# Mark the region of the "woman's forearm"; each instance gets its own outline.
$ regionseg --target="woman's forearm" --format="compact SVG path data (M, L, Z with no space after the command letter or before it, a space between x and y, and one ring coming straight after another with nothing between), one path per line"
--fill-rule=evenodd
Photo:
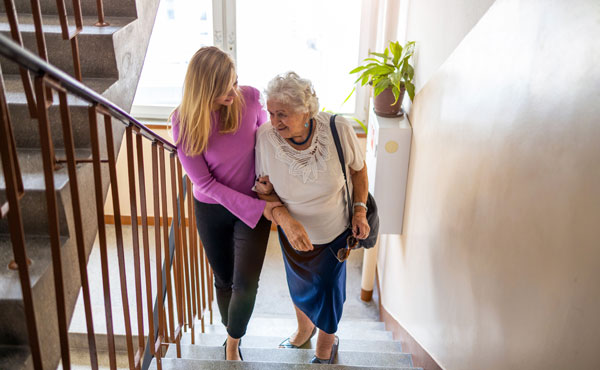
M368 195L368 183L367 168L365 163L363 167L360 171L351 171L351 175L353 187L353 202L355 203L357 202L366 203ZM357 212L361 209L366 210L358 205L354 211Z

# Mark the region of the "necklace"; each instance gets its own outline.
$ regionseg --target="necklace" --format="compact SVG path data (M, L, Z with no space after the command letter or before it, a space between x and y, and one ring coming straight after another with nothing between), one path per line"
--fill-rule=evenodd
M300 146L305 144L306 143L307 143L311 136L313 128L313 120L311 117L310 122L309 131L308 135L306 139L300 142L295 141L293 138L288 139L294 144Z

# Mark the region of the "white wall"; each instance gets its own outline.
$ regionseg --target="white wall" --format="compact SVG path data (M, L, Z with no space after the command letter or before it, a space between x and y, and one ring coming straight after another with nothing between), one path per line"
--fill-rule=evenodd
M378 261L383 305L445 369L600 369L599 345L600 341L600 174L600 52L597 37L600 33L600 3L596 0L497 0L478 22L476 13L487 7L474 1L411 0L407 38L419 41L418 82L422 87L411 109L413 133L403 235L382 243ZM443 63L444 56L473 24L477 24Z

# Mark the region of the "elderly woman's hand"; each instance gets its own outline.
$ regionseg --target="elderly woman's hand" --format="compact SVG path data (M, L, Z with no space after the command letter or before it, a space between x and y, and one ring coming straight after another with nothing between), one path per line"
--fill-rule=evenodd
M291 246L295 249L299 251L309 251L314 249L314 248L302 224L289 215L289 213L285 212L281 212L277 214L279 218L278 223L283 230Z
M268 195L272 194L274 189L272 184L269 180L269 176L261 176L263 177L259 177L255 183L255 191L259 194L264 195Z
M360 239L366 239L370 232L370 227L367 220L366 215L366 210L361 209L361 211L355 210L352 220L352 231L355 238Z

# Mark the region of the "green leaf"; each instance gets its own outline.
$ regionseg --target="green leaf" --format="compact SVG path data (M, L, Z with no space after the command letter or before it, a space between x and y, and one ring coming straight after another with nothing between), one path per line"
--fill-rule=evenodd
M365 124L360 120L355 117L351 117L353 120L359 124L365 133L366 134L368 134L368 130Z
M384 59L385 60L389 59L389 58L386 54L373 52L370 52L369 54L377 56Z
M413 41L406 43L403 54L402 58L404 59L413 55L414 53L415 46L415 42Z
M387 88L388 87L381 86L374 88L374 96L377 96Z
M350 71L349 74L353 74L361 71L369 67L367 66L360 66L358 67L357 67Z
M390 86L390 80L386 78L383 78L381 79L374 85L376 89L377 88L383 87L384 89Z
M390 104L392 105L396 103L398 101L400 93L400 89L395 86L393 88L392 86L392 91L395 98L395 99L394 103Z
M387 65L383 65L385 66L377 66L370 69L369 72L372 75L386 75L394 71L394 68Z
M362 86L364 86L369 80L370 75L364 74L362 78L361 85Z
M408 94L412 102L414 100L415 92L415 87L413 83L408 81L406 82L405 83L406 91Z
M347 97L342 104L345 104L350 98L353 94L355 92L356 88L353 88L349 95Z
M406 63L402 71L402 78L403 80L408 82L412 81L412 80L414 76L414 69L410 64Z
M398 63L401 57L402 53L402 47L397 41L395 42L390 42L390 49L392 52L393 58L393 62L394 66L398 67Z

